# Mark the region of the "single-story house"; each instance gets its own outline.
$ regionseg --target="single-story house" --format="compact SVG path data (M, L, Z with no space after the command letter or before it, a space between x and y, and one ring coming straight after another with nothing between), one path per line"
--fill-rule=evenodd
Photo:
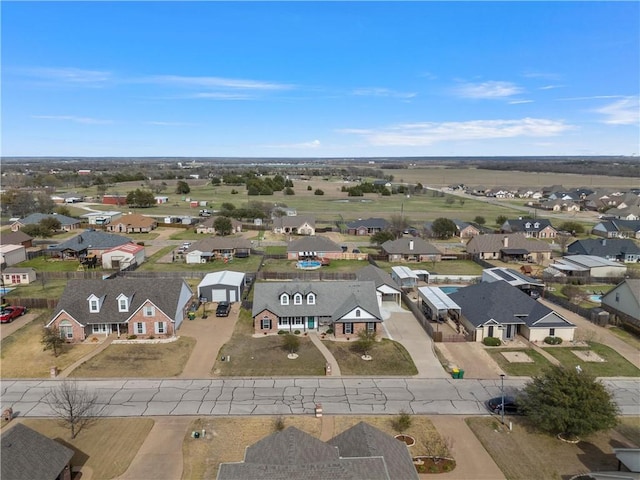
M369 218L367 219L360 219L347 223L347 233L350 235L364 236L368 235L372 235L385 230L389 227L389 223L386 219L380 218Z
M26 260L26 250L24 246L20 245L0 245L0 264L6 267L12 266L22 262Z
M441 261L442 252L431 244L420 238L407 237L403 237L395 240L389 240L381 244L382 252L388 256L388 261L392 262L411 261L419 262L432 261Z
M607 216L616 217L614 218L633 221L636 220L640 220L640 206L633 205L625 208L613 208L606 211Z
M61 443L43 435L21 423L5 428L1 435L0 440L2 455L0 459L0 477L4 480L71 480L72 476L71 465L71 460L76 452Z
M196 225L195 229L196 233L203 234L216 234L216 231L214 225L215 222L218 217L210 217ZM231 233L242 233L242 223L236 219L230 218L232 227Z
M465 329L472 334L475 341L481 341L486 337L496 337L504 341L514 340L519 333L529 341L542 341L548 336L561 338L565 341L572 341L574 337L575 325L566 320L559 314L505 281L483 282L462 288L453 293L449 294L450 299L460 306L461 312L460 320Z
M288 234L314 236L316 227L315 217L309 216L294 216L284 216L273 218L273 232L277 234Z
M544 283L527 276L513 269L498 267L484 269L482 273L481 282L491 282L504 281L529 295L535 292L541 295L543 292L545 287Z
M102 266L106 269L124 269L134 265L141 265L145 260L145 247L134 243L128 243L102 252Z
M250 256L251 250L251 245L250 241L240 237L227 236L223 237L213 236L198 241L192 244L187 251L187 255L192 252L198 251L202 253L199 254L200 261L191 260L192 263L201 263L203 258L207 261L211 260L220 259L228 262L234 258L245 258Z
M67 285L55 309L51 320L47 323L47 327L55 326L67 342L81 342L94 333L107 336L112 333L117 333L118 337L135 335L139 338L167 338L175 335L186 315L193 298L193 291L183 279L167 278L118 278L109 280L70 280Z
M276 333L280 330L293 331L297 330L304 331L312 330L325 331L331 326L336 338L355 339L362 329L380 333L382 320L377 298L375 283L371 281L314 281L312 282L259 282L254 285L254 296L252 312L255 334L263 334Z
M551 256L551 246L546 242L526 237L523 233L514 233L510 234L493 234L479 235L470 239L466 246L467 252L478 258L486 260L493 260L497 259L505 261L515 260L520 261L533 261L540 264L543 260L549 260Z
M18 220L11 224L11 230L15 232L27 225L36 225L46 218L54 218L59 221L61 225L60 230L67 231L71 231L80 228L82 222L78 219L53 213L52 214L32 213L26 217Z
M631 238L640 239L640 220L628 220L608 219L602 221L593 227L591 233L598 236L606 238Z
M105 251L133 242L130 238L124 237L119 235L93 230L86 230L74 237L49 249L52 252L58 252L63 259L81 259L87 256L94 255L100 259Z
M567 246L567 252L572 255L592 255L601 257L612 260L628 263L640 262L640 247L631 239L612 238L612 239L602 238L604 239L589 239L577 240Z
M418 288L419 306L427 319L433 321L446 321L447 317L455 321L459 321L461 308L441 289L437 287L426 286Z
M356 279L360 281L373 281L376 286L378 301L379 305L381 305L383 301L392 301L400 305L401 301L401 290L399 289L397 284L389 274L383 270L371 264L370 264L365 267L355 272Z
M3 269L2 274L3 285L10 285L29 284L35 281L37 277L35 268L26 267L24 268L12 267Z
M395 266L391 268L391 277L395 283L403 289L411 289L417 286L419 282L419 278L417 274L411 269L407 267L403 266Z
M623 277L627 271L627 265L623 263L606 259L598 256L590 255L568 255L554 261L555 262L548 267L559 271L567 276L588 277Z
M86 221L91 225L99 225L97 226L107 225L116 221L122 216L122 212L118 211L105 211L101 212L91 212L86 214L80 215L88 220Z
M419 478L407 446L390 435L364 422L360 422L342 433L325 442L292 426L274 433L246 448L243 462L224 463L220 464L217 480L251 480L259 478L265 480L298 479L351 479L388 480L392 479L415 480Z
M156 204L165 204L169 202L169 197L167 196L154 196L154 201L155 199Z
M121 233L148 233L157 228L158 224L156 219L146 216L138 214L130 214L122 216L116 220L111 221L106 228L107 231Z
M579 204L569 199L558 199L554 200L545 200L540 203L540 208L551 211L558 212L578 212L582 209Z
M21 245L26 248L31 248L33 245L33 238L20 230L16 231L4 232L0 236L0 245Z
M601 308L612 314L614 322L616 320L633 325L637 331L640 331L640 279L625 279L601 298Z
M85 201L85 196L74 192L70 192L68 193L54 194L49 197L56 203L62 203L69 204L81 202Z
M557 235L557 230L553 227L548 219L518 218L520 219L509 219L505 221L501 227L502 233L513 233L522 232L526 237L537 238L555 238Z
M325 237L319 236L309 236L290 242L287 246L287 259L292 260L313 259L318 258L341 259L343 255L342 249L339 245Z
M236 302L241 300L243 291L245 286L245 273L233 271L217 271L219 272L208 273L197 286L197 291L198 297L201 301L214 302L227 301L231 303Z

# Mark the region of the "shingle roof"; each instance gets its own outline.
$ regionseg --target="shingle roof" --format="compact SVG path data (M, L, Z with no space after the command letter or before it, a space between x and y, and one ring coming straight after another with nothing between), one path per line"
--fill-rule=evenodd
M212 236L198 241L192 244L188 250L189 252L197 250L204 252L211 252L219 250L244 249L251 249L251 242L242 237L224 236L225 237Z
M461 314L477 328L491 320L493 320L501 324L524 324L530 327L535 327L537 322L544 319L545 328L574 326L555 312L517 288L512 286L505 282L499 281L490 283L485 282L462 288L453 293L449 294L450 298L461 307Z
M55 480L69 462L74 455L74 451L63 445L41 434L22 424L17 424L11 428L3 432L0 439L2 455L0 459L1 471L0 478L10 480Z
M314 316L331 317L335 321L348 311L359 306L381 321L381 316L377 300L375 284L369 281L328 281L300 282L294 281L292 282L259 282L254 285L254 297L252 313L254 317L265 309L281 317L298 316ZM316 301L314 305L309 305L305 302L301 305L294 305L292 301L287 305L281 305L279 296L285 292L291 297L296 293L300 293L304 296L309 293L315 293Z
M329 239L321 236L308 236L292 242L287 245L287 252L342 252L341 247L337 244Z
M392 278L390 274L372 264L370 264L365 267L355 272L356 278L361 281L373 281L377 288L384 285L391 287L397 290L397 284Z
M553 228L549 220L544 218L538 219L525 218L521 219L510 219L505 222L505 226L512 232L538 232L542 230L547 227Z
M632 239L584 239L578 240L572 243L567 247L567 251L571 254L593 255L605 257L608 256L618 256L627 254L640 255L640 248Z
M15 245L19 245L23 243L33 239L31 236L19 230L15 232L10 231L4 232L0 235L0 244L5 245L11 244Z
M389 222L385 219L381 218L369 218L367 219L360 219L353 221L349 222L346 224L349 229L356 229L360 227L385 229L389 226Z
M155 224L157 224L157 220L153 218L138 214L129 214L125 215L111 223L116 225L120 224L124 224L135 227L150 227Z
M147 300L151 301L174 321L183 288L189 288L183 279L161 278L118 278L107 280L70 280L67 285L54 311L53 319L63 310L83 325L101 323L123 323ZM87 299L92 295L103 299L99 313L90 313ZM119 312L117 298L122 293L129 298L130 304L128 312Z
M410 254L423 255L438 255L442 253L441 251L431 244L418 237L407 238L403 237L395 240L388 240L381 245L382 249L389 254L405 254L412 255Z
M375 457L380 456L384 458L390 478L407 480L419 478L407 446L384 432L364 422L361 422L326 442L338 448L341 457Z
M87 230L55 247L55 250L59 251L70 250L75 252L79 252L89 248L101 250L104 250L123 245L132 242L132 239L126 237L94 230Z
M62 226L67 226L71 225L80 224L81 222L80 220L63 215L58 214L54 214L33 213L18 221L25 225L35 224L39 224L42 219L47 218L54 218L60 221Z
M275 228L294 227L298 227L306 223L315 228L315 217L306 215L302 216L285 216L280 217L276 217L273 221L273 225Z
M529 252L550 252L551 248L549 244L543 241L528 238L522 233L513 233L511 234L489 234L474 236L467 244L466 248L467 252L472 254L483 253L489 253L498 252L505 247L503 243L505 238L509 239L507 248L525 249Z

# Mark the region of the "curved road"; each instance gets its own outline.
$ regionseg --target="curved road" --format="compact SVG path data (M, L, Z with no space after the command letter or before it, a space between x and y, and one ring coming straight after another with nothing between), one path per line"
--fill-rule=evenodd
M179 415L284 415L313 414L317 404L322 404L324 414L397 414L402 410L408 413L428 415L443 414L477 415L488 413L483 405L485 400L500 395L500 380L421 379L409 378L316 378L204 379L148 379L78 380L78 386L98 394L99 415L112 417ZM53 417L44 397L61 380L3 380L1 394L2 408L12 407L14 412L21 417ZM640 384L635 377L603 380L612 392L622 415L638 415L640 411ZM505 394L513 394L525 384L526 378L505 379Z

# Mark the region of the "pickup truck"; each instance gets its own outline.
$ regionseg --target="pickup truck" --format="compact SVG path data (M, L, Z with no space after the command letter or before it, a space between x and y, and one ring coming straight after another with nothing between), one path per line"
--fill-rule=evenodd
M229 315L231 307L230 303L226 301L220 301L216 309L216 317L226 317Z

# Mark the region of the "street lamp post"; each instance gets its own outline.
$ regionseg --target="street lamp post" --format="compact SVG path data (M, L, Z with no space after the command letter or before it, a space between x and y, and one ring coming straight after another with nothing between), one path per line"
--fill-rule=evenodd
M504 380L505 374L500 374L501 380L501 422L504 426L504 411L505 409L504 404L505 400L504 395Z

